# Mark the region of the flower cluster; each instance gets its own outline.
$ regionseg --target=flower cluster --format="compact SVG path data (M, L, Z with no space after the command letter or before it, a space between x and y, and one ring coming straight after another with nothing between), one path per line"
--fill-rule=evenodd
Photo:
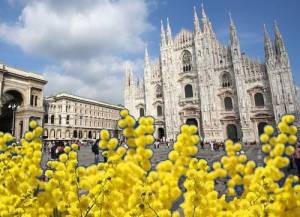
M128 149L119 145L119 141L115 138L111 138L108 131L102 129L100 136L99 148L103 149L102 153L108 161L85 167L78 166L78 146L74 144L64 150L57 161L49 161L44 172L40 166L42 155L41 149L42 144L41 137L43 130L33 120L30 124L31 131L26 133L25 137L18 145L10 134L0 134L0 216L7 217L13 216L28 217L181 217L181 212L187 217L287 217L298 217L300 212L300 186L298 177L285 174L284 170L289 163L289 156L293 154L296 141L297 128L292 125L295 118L291 115L284 116L278 125L279 135L274 134L275 129L270 126L265 127L265 133L261 135L262 150L265 154L265 166L257 166L255 162L247 159L247 155L241 154L242 144L226 140L226 154L220 161L215 163L210 167L206 160L195 158L200 140L195 126L183 125L175 143L166 160L156 165L151 164L152 151L149 147L154 141L154 119L150 117L142 117L136 120L129 114L127 110L123 110L118 124L122 131L128 145ZM220 181L224 182L226 187L224 192L217 191L216 183ZM42 179L43 173L46 179Z

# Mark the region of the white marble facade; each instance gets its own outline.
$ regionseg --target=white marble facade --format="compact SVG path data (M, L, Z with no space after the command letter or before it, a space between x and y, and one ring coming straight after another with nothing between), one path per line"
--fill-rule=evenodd
M237 30L235 25L230 15L229 35L231 40L229 45L222 44L217 39L211 23L202 6L202 17L200 22L194 7L194 31L183 29L173 38L168 19L166 28L161 23L160 59L154 61L150 60L147 49L145 50L144 71L144 79L135 79L131 65L126 65L124 95L125 105L136 118L142 115L150 115L156 118L156 137L165 137L169 139L175 139L182 123L195 124L199 127L199 134L207 141L223 141L228 138L249 142L258 141L261 132L265 124L275 124L281 116L288 113L299 116L299 109L296 91L292 75L289 59L278 25L274 23L275 40L271 40L264 27L264 40L265 58L264 62L251 58L241 51Z

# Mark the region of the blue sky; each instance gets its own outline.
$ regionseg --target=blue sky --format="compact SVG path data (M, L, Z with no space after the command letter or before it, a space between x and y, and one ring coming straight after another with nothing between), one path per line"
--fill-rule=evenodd
M0 62L23 69L43 74L49 82L46 88L46 95L53 94L64 91L91 98L117 103L122 103L122 81L124 73L124 64L129 61L134 66L136 71L141 75L143 64L143 51L146 43L152 59L159 57L160 20L169 17L174 36L182 28L193 29L193 5L197 7L199 17L201 1L187 0L117 0L113 1L103 0L1 0L0 5ZM231 13L237 27L242 50L252 57L264 60L262 25L266 24L270 34L273 38L273 20L277 20L288 51L296 84L300 86L300 66L298 54L300 47L298 40L300 36L299 21L300 0L253 0L249 1L235 0L204 0L206 13L211 20L218 39L225 43L229 43L228 30L228 11Z

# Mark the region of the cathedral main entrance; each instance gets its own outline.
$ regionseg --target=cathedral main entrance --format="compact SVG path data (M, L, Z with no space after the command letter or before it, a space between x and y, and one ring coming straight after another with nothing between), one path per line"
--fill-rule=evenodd
M158 128L158 139L163 139L161 138L165 137L165 132L163 128Z
M187 125L193 125L197 127L198 127L198 121L194 118L189 118L191 119L187 119L186 122Z
M260 122L258 125L258 134L259 136L264 133L264 127L268 124L265 122Z
M199 134L199 130L198 121L194 118L189 118L191 119L187 119L186 122L187 125L193 125L197 127L198 129L197 134Z
M226 128L227 130L227 138L233 141L233 142L237 142L238 140L238 135L237 128L235 124L228 124Z

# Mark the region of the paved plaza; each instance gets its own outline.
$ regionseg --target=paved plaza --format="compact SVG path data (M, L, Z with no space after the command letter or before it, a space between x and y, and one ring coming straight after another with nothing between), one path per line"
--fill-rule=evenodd
M219 151L212 151L209 146L207 146L202 149L199 147L198 155L197 153L196 157L198 158L202 158L207 160L209 165L212 165L212 163L221 159L221 157L225 155L225 150L224 152L221 148ZM261 146L259 145L246 145L248 146L244 146L242 150L244 151L247 156L249 160L254 160L258 165L262 165L263 163L263 157L264 153L261 152ZM91 149L91 148L90 144L89 146L81 146L81 147L78 153L79 159L79 165L83 166L87 166L94 163L94 155ZM159 149L154 149L153 145L151 148L153 150L154 154L151 160L153 168L158 162L168 159L168 153L173 149L172 147L168 147L165 145L161 145ZM44 168L45 163L50 159L50 156L46 153L44 153L43 158L42 164ZM100 161L103 161L101 154L100 155ZM297 172L293 170L290 172L294 173Z

